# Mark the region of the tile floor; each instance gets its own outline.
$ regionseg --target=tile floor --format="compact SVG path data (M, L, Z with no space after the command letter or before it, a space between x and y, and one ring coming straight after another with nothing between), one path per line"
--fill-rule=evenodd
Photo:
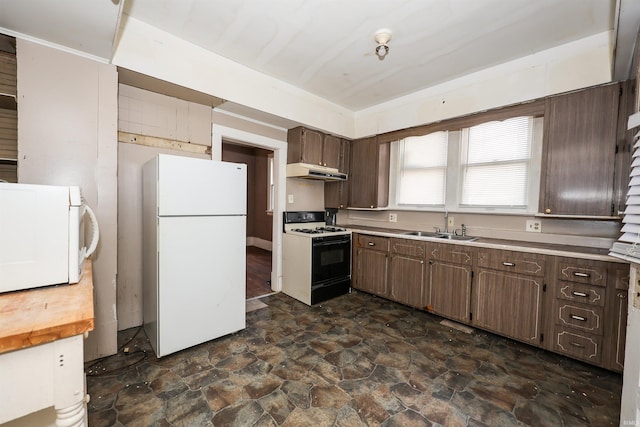
M142 330L128 345L130 355L118 354L88 368L89 418L90 426L374 426L595 426L618 425L621 379L619 375L477 330L470 335L442 325L438 317L356 291L310 308L280 293L260 299L269 306L247 313L247 330L156 360ZM135 328L120 332L119 339L123 344L139 330Z

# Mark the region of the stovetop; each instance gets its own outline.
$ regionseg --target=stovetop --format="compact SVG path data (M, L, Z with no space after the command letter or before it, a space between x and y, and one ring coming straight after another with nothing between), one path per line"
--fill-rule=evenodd
M345 232L348 230L344 228L335 227L331 226L320 226L313 228L294 228L289 231L310 234L322 234L326 233Z
M283 230L286 234L310 237L330 236L350 234L350 231L344 228L328 225L324 223L324 212L318 211L305 211L301 212L285 212L283 222Z

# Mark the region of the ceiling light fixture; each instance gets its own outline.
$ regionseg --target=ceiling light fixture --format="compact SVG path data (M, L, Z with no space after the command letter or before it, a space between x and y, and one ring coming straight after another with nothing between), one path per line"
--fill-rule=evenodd
M375 51L376 55L378 56L379 60L383 60L389 52L389 48L388 43L391 38L391 30L387 29L379 29L375 34L375 40L377 44Z

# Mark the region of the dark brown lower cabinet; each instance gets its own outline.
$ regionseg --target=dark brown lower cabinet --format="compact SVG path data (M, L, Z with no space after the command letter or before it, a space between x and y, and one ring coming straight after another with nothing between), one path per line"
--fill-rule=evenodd
M540 343L541 335L540 327L541 323L544 284L542 277L521 275L507 272L481 268L477 270L473 294L473 317L472 324L480 328L489 330L518 340L536 345Z
M607 366L605 367L622 372L624 365L626 336L628 307L628 290L617 290L614 299L614 311L612 343L610 346L608 354Z
M624 366L628 295L629 268L627 264L590 259L556 256L534 253L408 239L373 236L354 233L353 287L407 305L426 310L437 315L581 360L611 370L622 371Z
M454 320L466 323L470 322L470 305L472 278L473 250L463 246L443 244L435 244L429 253L429 284L426 299L426 307L429 312Z
M353 287L373 294L385 297L389 297L388 282L389 254L388 249L388 238L382 237L354 234L354 246L355 256L353 260L353 273L354 279L352 283Z
M389 281L390 299L413 307L424 308L424 292L426 277L425 246L424 242L401 239L391 239L391 255L389 275Z

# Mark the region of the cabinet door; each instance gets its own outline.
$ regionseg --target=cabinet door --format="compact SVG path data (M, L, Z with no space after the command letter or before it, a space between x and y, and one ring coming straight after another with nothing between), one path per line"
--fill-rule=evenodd
M471 289L471 266L459 265L443 262L436 260L429 261L430 269L428 292L426 300L426 306L428 311L445 317L467 323L469 322Z
M422 308L425 273L425 263L424 259L415 258L404 255L395 254L391 256L389 279L390 298L396 301L413 307Z
M356 278L354 286L355 288L381 296L388 296L387 281L389 258L388 254L385 252L370 250L363 248L356 249Z
M303 129L301 145L301 156L300 161L303 163L318 165L322 165L323 134L319 132L307 129Z
M519 340L536 345L540 342L541 311L543 292L543 278L479 268L473 294L473 325Z
M347 207L349 202L349 181L329 182L325 182L324 187L325 203L325 207L336 208L342 209ZM350 152L349 141L345 140L341 140L340 165L338 168L340 172L349 174L349 158Z
M618 84L613 84L548 98L545 108L545 138L546 162L543 166L541 208L542 213L557 215L612 216L614 167L616 150L618 105L620 93Z
M614 312L615 318L613 319L613 343L610 347L611 351L607 367L613 370L622 371L624 366L626 336L628 309L628 291L624 290L616 290L615 298L613 298Z
M341 139L331 135L324 135L323 147L322 156L322 160L323 166L340 169L341 154L341 150L342 146Z
M349 206L359 208L369 208L386 207L388 203L389 171L389 143L379 144L376 137L352 141L351 146L349 185Z

